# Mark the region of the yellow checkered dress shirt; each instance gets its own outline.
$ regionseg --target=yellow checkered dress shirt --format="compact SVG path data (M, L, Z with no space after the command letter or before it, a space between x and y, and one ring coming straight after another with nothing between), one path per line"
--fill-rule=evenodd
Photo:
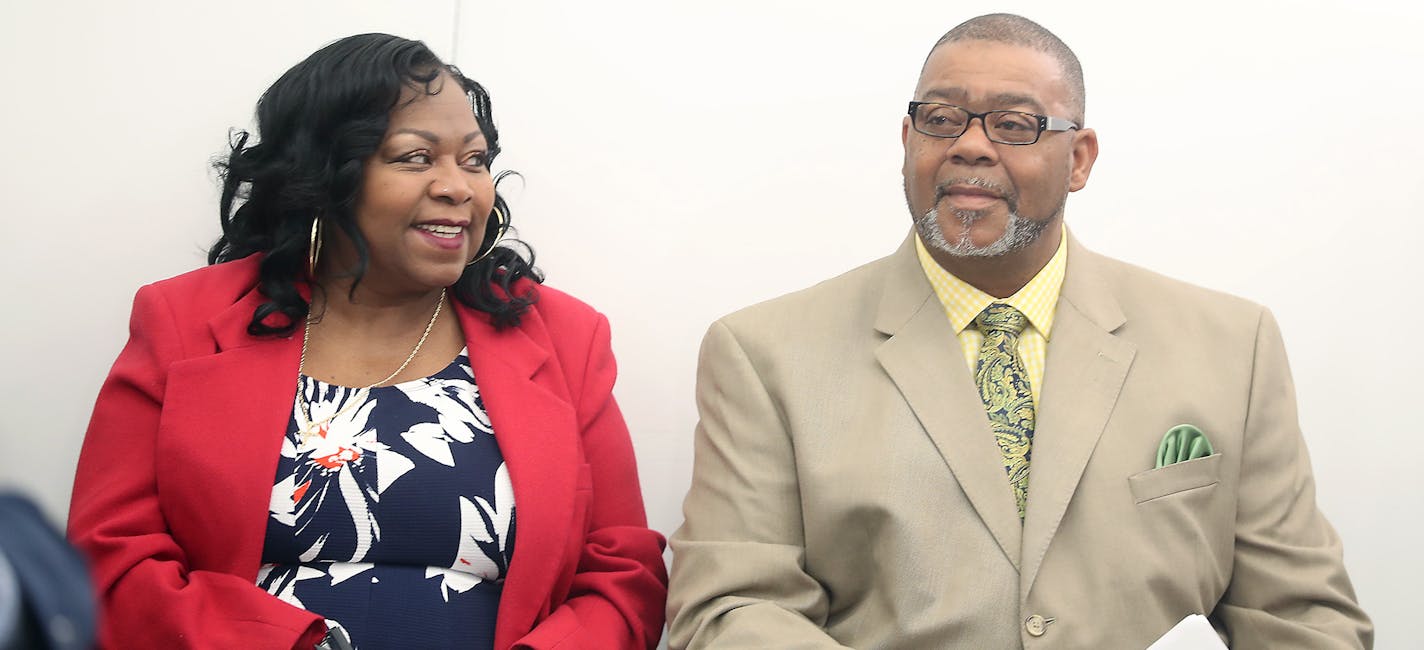
M1020 337L1018 351L1028 374L1035 405L1040 401L1047 341L1051 338L1054 315L1064 276L1067 253L1065 232L1053 257L1026 285L1010 297L1000 300L972 286L945 270L933 259L917 235L915 242L919 260L956 333L964 357L972 374L984 336L977 328L971 326L975 317L987 306L995 302L1007 303L1025 315L1030 323Z

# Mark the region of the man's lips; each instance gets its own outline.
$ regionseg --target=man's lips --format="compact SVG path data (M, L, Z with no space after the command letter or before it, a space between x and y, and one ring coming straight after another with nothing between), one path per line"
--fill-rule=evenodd
M1002 199L1000 194L989 189L973 185L957 184L940 190L941 197L954 196L986 197L992 199Z
M985 188L968 185L955 185L944 189L940 193L939 199L947 202L951 207L968 210L979 210L986 209L1003 199L999 194Z

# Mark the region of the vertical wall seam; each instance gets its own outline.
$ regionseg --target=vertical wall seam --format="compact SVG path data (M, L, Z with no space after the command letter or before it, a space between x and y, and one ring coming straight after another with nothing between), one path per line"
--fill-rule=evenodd
M450 63L458 66L459 59L458 57L460 38L460 12L461 0L452 0L452 39L450 53Z

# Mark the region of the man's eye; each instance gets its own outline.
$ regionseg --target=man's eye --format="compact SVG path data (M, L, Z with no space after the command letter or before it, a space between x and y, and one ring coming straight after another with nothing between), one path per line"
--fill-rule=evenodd
M1000 117L992 126L997 130L1009 132L1016 132L1029 130L1033 130L1037 127L1032 119L1026 116L1020 115L1008 115Z
M931 125L936 126L953 126L957 127L963 123L962 117L953 114L945 113L933 113L927 117L926 122Z

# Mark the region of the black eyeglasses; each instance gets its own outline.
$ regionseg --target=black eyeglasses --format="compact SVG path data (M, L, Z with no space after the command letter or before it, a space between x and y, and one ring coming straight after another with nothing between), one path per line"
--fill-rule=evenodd
M976 113L955 105L930 102L912 102L908 106L908 113L917 132L933 137L946 138L957 138L965 133L973 119L979 118L986 137L993 142L1011 145L1030 145L1036 143L1044 131L1064 131L1081 128L1077 124L1067 119L1017 111L1001 110Z

